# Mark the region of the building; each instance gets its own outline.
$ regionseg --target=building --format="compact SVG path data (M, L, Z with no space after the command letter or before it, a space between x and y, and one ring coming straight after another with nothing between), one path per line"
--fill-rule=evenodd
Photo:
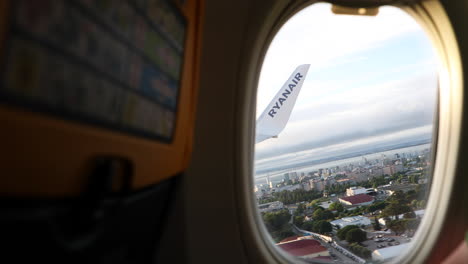
M347 189L346 190L346 196L352 196L360 194L365 194L367 189L362 187L351 187Z
M350 179L346 178L344 179L342 179L336 180L336 183L342 185L340 184L354 183L354 181Z
M394 170L393 166L387 166L383 168L383 171L384 175L392 175L394 174Z
M272 202L258 205L259 211L262 212L270 212L280 210L284 208L284 204L283 203L279 201L274 201L276 202Z
M384 175L383 170L384 169L377 167L373 167L375 168L371 168L369 171L371 176L375 177L379 176L383 176Z
M330 201L325 201L321 203L320 202L319 206L325 209L329 209L330 205L334 202Z
M371 224L371 222L369 218L362 216L354 216L352 217L346 217L336 220L329 222L334 226L336 226L340 228L340 229L346 226L352 225L363 226L361 225L367 226Z
M303 189L303 186L300 184L297 184L293 185L288 185L276 188L276 192L287 191L293 191L299 189Z
M366 194L371 195L376 193L375 189L371 188L356 187L353 187L346 189L346 195L348 196L352 196L360 194Z
M313 189L319 191L323 191L325 187L325 185L324 181L320 180L310 180L310 185L312 190Z
M302 183L302 188L306 191L310 191L311 190L311 186L310 186L309 182L304 182L306 183Z
M335 181L334 177L328 177L328 178L324 180L325 186L329 186L336 183L336 179Z
M330 256L329 251L325 247L321 245L319 241L312 239L303 239L299 238L295 240L286 239L286 242L276 244L277 246L289 254L297 257L307 259L311 259L319 257L323 257Z
M372 260L375 261L386 261L397 256L406 254L403 252L408 249L410 245L410 243L404 243L404 244L393 246L375 250L372 253Z
M348 178L354 179L357 182L365 181L368 180L369 176L370 176L369 171L364 169L358 168L357 168L352 171L346 174Z
M374 201L374 197L371 196L366 194L359 194L357 195L339 198L339 202L345 205L352 206L362 206L372 204Z
M390 175L392 175L399 172L403 171L403 165L401 164L392 164L394 165L390 165L383 168L383 174Z
M255 194L257 198L259 198L264 196L268 193L267 192L263 186L261 185L256 185L254 189Z
M289 175L291 179L297 179L298 177L298 173L296 172L293 172L289 173Z

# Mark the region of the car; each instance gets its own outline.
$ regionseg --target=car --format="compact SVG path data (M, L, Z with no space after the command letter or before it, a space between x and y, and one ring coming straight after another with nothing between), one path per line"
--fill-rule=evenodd
M386 241L392 242L396 241L394 240L396 239L390 238Z
M400 245L400 242L397 241L396 243L395 241L395 245Z
M390 242L386 244L389 246L393 246L394 245Z

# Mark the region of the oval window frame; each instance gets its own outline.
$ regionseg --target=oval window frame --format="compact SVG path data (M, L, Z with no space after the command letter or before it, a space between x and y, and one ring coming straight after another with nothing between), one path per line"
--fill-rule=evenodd
M463 85L460 53L453 29L447 16L441 4L437 1L426 1L409 6L395 6L406 12L416 20L426 32L437 52L441 65L439 72L439 98L437 131L434 135L437 139L437 151L433 157L434 163L432 181L432 186L442 186L431 189L425 215L434 215L435 217L424 217L414 239L412 246L401 256L390 261L394 263L404 263L423 262L429 255L436 242L445 219L455 178L461 132L463 96ZM276 248L268 233L258 212L255 196L252 190L254 186L253 177L256 94L260 70L266 53L275 35L286 22L300 10L320 1L300 1L291 3L287 2L277 3L271 9L267 19L255 31L256 35L254 40L246 40L246 45L250 45L250 51L243 64L248 66L241 70L239 85L245 87L238 92L240 98L238 108L239 118L236 122L240 130L236 137L237 142L235 152L237 167L236 174L241 176L236 183L239 204L244 210L240 210L239 217L247 254L253 256L260 262L288 263L307 262L299 260ZM249 254L250 250L254 249L255 253ZM430 227L433 232L428 232Z

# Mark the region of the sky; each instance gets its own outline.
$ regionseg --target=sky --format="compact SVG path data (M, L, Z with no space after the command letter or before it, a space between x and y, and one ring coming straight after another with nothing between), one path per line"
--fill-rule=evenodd
M415 20L401 10L393 7L382 7L376 17L361 16L333 15L330 4L320 3L306 8L294 16L282 27L273 40L267 52L260 75L257 99L257 118L265 108L295 68L301 64L311 64L310 68L286 128L275 138L256 144L256 170L283 165L291 161L291 156L315 159L345 154L356 150L384 144L394 144L419 139L431 139L438 82L437 71L438 61L429 39Z

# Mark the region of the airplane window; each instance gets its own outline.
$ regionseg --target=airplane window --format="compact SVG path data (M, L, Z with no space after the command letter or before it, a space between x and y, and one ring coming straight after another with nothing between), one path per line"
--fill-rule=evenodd
M358 15L333 14L331 4L319 3L303 9L287 21L275 36L264 59L258 87L256 136L254 170L254 191L257 199L258 211L277 248L295 257L310 261L356 263L389 261L409 247L423 217L429 193L436 137L434 130L437 126L438 60L429 38L413 18L397 7L382 6L374 16L365 16L366 9L359 9Z

